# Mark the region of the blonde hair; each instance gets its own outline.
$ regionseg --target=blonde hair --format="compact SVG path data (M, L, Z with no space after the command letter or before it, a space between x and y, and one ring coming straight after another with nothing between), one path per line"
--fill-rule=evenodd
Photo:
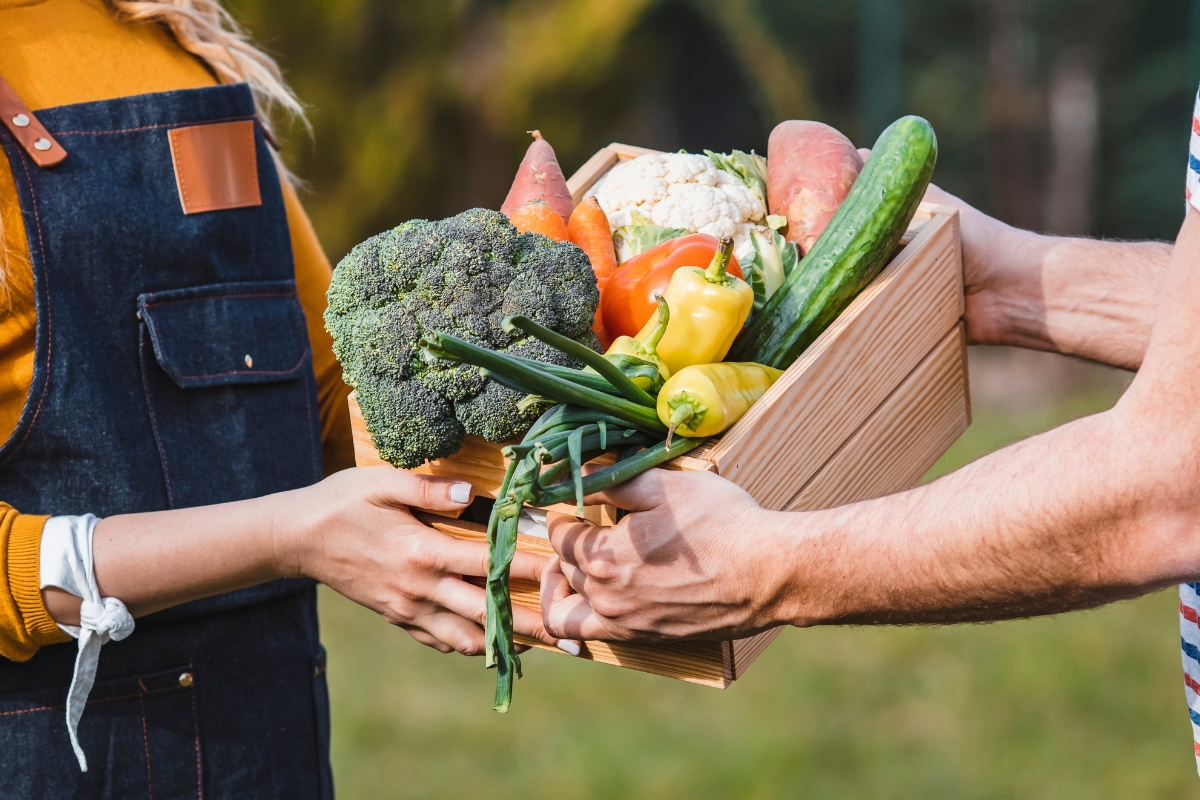
M154 24L163 28L186 51L204 63L221 83L246 82L251 90L259 120L273 144L276 115L308 125L303 106L286 83L276 61L254 45L248 33L220 4L219 0L103 0L119 21L137 24ZM8 299L7 278L8 254L2 219L0 217L0 306ZM276 158L282 178L291 181L292 177Z

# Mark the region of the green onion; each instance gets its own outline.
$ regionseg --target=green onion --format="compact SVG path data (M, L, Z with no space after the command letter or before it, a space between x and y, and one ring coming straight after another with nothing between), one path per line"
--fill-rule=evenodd
M468 363L488 370L521 385L526 393L554 398L560 402L581 405L615 416L631 426L654 433L666 434L666 427L660 422L654 409L584 387L550 375L536 368L530 367L503 353L482 348L448 334L428 332L422 337L421 348L435 357Z
M615 365L603 356L584 345L544 327L523 315L514 315L505 318L502 323L504 330L509 333L515 328L533 336L590 367L606 379L629 401L652 408L656 407L656 400L633 382Z
M706 440L699 438L681 438L674 439L670 448L660 447L657 443L631 457L583 478L582 490L585 496L610 489L632 478L648 469L692 450L701 445ZM548 506L569 501L575 493L575 486L558 484L543 491L539 506Z

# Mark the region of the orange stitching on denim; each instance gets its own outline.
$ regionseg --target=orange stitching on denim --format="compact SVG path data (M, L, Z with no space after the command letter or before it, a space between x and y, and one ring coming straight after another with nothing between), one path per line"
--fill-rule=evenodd
M36 712L53 710L65 708L65 704L58 706L44 706L27 709L22 709L0 712L0 716L5 716Z
M138 678L138 683L143 691L139 696L139 701L143 734L143 741L146 763L148 786L148 800L153 800L152 777L150 757L148 743L147 725L144 701L145 693L145 686L141 678Z
M200 745L200 737L198 725L198 714L196 704L196 699L195 682L189 689L191 697L193 712L194 734L194 740L196 757L197 777L197 800L203 800L202 775L202 767ZM191 671L193 668L190 662L188 667Z
M169 466L159 430L157 424L148 378L147 360L145 353L145 343L144 339L139 342L139 358L143 379L144 392L158 451L163 466L165 485L168 497L169 508L174 508L173 495L169 473Z
M103 135L138 132L166 128L174 128L191 127L232 121L247 120L257 120L255 115L243 115L241 116L229 117L199 122L176 122L151 125L134 128L93 131L65 131L57 132L51 131L52 135L57 137L71 135Z
M156 306L181 303L206 301L215 299L238 298L281 297L285 297L296 296L297 292L294 290L288 292L262 293L216 294L198 297L173 299L144 303L144 307L148 309Z
M307 348L297 363L291 368L284 370L269 371L263 370L237 370L218 373L199 375L182 375L183 378L189 380L200 380L214 378L224 377L232 375L244 375L248 376L259 375L286 375L294 373L304 362L308 357Z
M181 689L181 686L168 686L156 689L141 691L135 693L96 699L89 699L85 705L89 706L109 702L131 699ZM41 706L27 709L20 709L0 712L0 716L16 715L27 713L65 709L65 704Z

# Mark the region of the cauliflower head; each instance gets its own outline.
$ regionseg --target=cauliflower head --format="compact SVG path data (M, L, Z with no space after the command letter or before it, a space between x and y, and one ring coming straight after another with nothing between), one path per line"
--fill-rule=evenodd
M705 233L716 237L733 236L738 253L752 246L749 236L753 230L766 231L765 220L767 210L761 199L738 177L718 168L708 156L682 153L646 154L614 166L592 190L614 229L629 224L636 210L656 224L668 228L682 228L692 233Z

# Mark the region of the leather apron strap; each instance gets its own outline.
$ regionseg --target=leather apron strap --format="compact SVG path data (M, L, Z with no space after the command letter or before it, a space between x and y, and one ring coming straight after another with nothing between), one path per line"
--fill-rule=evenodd
M42 125L9 84L0 75L0 120L35 164L41 168L53 167L67 158L68 153Z

